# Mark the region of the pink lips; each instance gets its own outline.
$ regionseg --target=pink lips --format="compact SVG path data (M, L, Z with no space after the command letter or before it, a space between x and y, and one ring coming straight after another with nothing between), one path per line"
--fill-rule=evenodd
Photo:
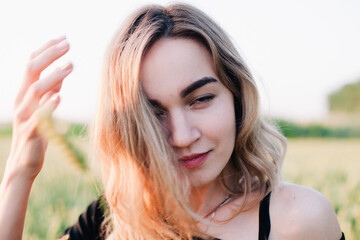
M179 160L180 164L184 165L187 168L194 168L199 166L204 163L209 153L210 152L207 152L199 154L194 154L186 156L181 157Z

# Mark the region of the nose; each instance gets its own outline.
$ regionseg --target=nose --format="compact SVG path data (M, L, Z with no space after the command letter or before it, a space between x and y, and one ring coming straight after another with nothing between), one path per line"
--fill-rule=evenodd
M201 133L196 123L191 119L192 118L182 111L179 111L170 115L170 129L169 135L170 133L169 139L170 145L171 145L176 148L184 148L188 147L193 143L197 141L201 136Z

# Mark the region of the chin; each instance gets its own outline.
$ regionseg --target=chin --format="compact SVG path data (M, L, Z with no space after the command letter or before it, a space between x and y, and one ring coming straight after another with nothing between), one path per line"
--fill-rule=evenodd
M202 171L200 171L195 173L191 173L187 176L189 177L190 185L193 188L201 188L210 186L212 184L216 183L218 178L220 174L220 171L217 175L216 173L212 174L208 172Z

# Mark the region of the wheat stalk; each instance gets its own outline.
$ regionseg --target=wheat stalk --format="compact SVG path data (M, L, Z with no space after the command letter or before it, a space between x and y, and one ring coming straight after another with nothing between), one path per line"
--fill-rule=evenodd
M46 136L49 140L53 142L71 163L75 165L78 169L84 172L88 171L88 166L84 155L78 148L73 145L67 137L57 132L56 127L55 129L54 121L50 114L44 114L41 118L38 126L41 133Z

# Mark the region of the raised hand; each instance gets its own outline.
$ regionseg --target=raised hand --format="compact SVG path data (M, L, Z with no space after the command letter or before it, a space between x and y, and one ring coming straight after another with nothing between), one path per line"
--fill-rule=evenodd
M68 76L73 69L73 65L69 63L61 67L56 69L47 76L41 76L42 71L69 51L70 46L65 37L61 37L50 41L33 53L31 55L25 71L25 75L14 105L13 132L11 148L9 157L7 161L3 179L0 188L0 239L21 239L28 199L33 181L40 171L42 167L48 142L46 138L42 133L39 128L44 117L52 114L60 102L58 92L60 91L64 78Z
M60 101L58 93L60 91L62 84L64 78L71 73L73 67L71 63L57 69L45 77L40 76L41 72L45 69L57 59L64 55L69 49L69 45L65 37L63 37L50 41L32 54L26 68L24 79L19 92L16 98L14 108L13 136L10 156L8 160L9 168L20 171L26 176L33 179L39 172L43 164L44 156L47 145L47 139L39 132L39 124L43 115L50 114L56 109Z

